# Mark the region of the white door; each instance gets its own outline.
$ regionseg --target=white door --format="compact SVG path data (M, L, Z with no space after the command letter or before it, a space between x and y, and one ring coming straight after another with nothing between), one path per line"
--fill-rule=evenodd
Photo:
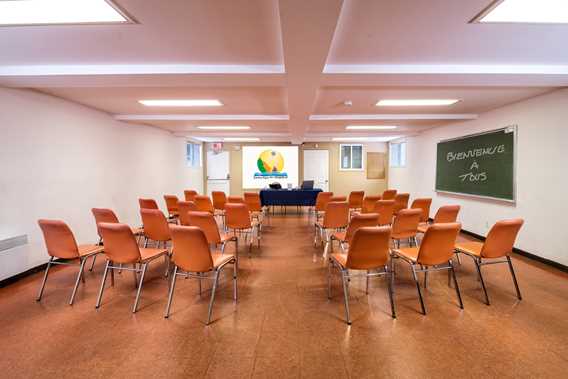
M223 191L228 195L230 191L229 171L230 167L230 153L226 151L216 153L212 151L207 151L207 165L206 169L207 175L207 193L210 197L212 191Z
M314 180L314 188L319 188L325 191L329 191L329 150L304 150L303 162L303 174L304 180Z

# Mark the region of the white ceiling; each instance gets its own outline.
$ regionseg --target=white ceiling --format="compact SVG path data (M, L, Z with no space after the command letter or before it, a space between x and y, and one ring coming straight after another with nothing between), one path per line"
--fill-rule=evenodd
M92 107L125 121L156 126L180 135L214 139L229 135L258 136L268 141L326 140L333 136L352 135L386 136L414 134L430 128L461 120L471 119L484 112L568 85L568 25L473 24L468 22L489 4L491 0L407 0L387 1L363 0L172 0L158 3L152 0L116 0L117 4L136 20L138 24L0 27L0 86L30 88ZM221 108L148 108L137 103L138 99L215 98L225 103ZM430 108L380 108L373 105L381 98L460 98L454 106ZM252 130L227 133L197 130L197 125L250 125ZM398 125L398 130L381 132L346 132L344 126L351 125ZM351 99L352 107L342 104Z

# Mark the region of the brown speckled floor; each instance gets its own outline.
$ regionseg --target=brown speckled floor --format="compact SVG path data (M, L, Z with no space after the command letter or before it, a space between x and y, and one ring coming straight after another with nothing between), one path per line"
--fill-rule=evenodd
M524 300L518 303L506 265L484 267L492 303L491 307L484 305L472 263L466 259L457 272L466 310L457 308L454 290L447 287L445 272L433 273L425 297L429 315L421 316L416 292L408 268L400 261L396 283L397 320L391 320L384 279L374 280L369 297L364 294L362 281L354 280L350 299L353 323L349 328L343 321L343 303L338 281L334 282L334 296L331 302L326 298L326 269L320 257L321 250L312 247L312 229L305 218L290 215L273 217L271 226L266 228L261 252L255 249L253 260L242 256L239 283L240 297L237 305L233 305L228 277L224 281L214 307L212 326L204 326L209 296L199 297L195 280L179 280L170 320L163 319L168 284L160 275L163 271L162 260L154 264L143 290L140 311L134 315L130 312L134 297L131 274L117 276L116 286L106 291L101 309L95 310L94 305L102 274L102 259L80 288L74 306L66 305L76 273L74 268L60 268L50 276L42 302L37 304L34 299L42 274L35 274L0 290L0 377L7 378L63 377L221 377L226 378L271 377L341 378L386 377L406 378L429 377L557 377L568 378L568 276L519 257L514 259Z

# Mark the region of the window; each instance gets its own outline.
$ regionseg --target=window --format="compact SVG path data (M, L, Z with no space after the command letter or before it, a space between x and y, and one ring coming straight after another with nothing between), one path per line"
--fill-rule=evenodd
M389 156L390 167L406 167L406 142L401 142L399 143L390 143L390 158Z
M186 158L187 166L190 167L201 167L201 146L202 145L189 142L187 142L186 147Z
M340 170L363 170L363 146L360 144L340 144Z

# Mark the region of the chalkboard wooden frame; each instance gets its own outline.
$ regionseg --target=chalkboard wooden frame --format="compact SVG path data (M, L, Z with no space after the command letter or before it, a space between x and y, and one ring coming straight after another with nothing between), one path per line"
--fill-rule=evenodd
M517 194L517 183L516 179L517 175L517 165L518 129L516 124L504 127L461 136L442 140L439 140L436 146L436 151L438 151L438 144L446 142L454 141L502 131L508 131L513 133L513 165L512 188L512 199L480 195L461 192L453 192L444 190L440 190L437 188L437 180L434 184L434 192L442 194L446 194L483 199L516 204ZM438 163L437 160L437 152L436 155L436 173L435 177L437 178Z

